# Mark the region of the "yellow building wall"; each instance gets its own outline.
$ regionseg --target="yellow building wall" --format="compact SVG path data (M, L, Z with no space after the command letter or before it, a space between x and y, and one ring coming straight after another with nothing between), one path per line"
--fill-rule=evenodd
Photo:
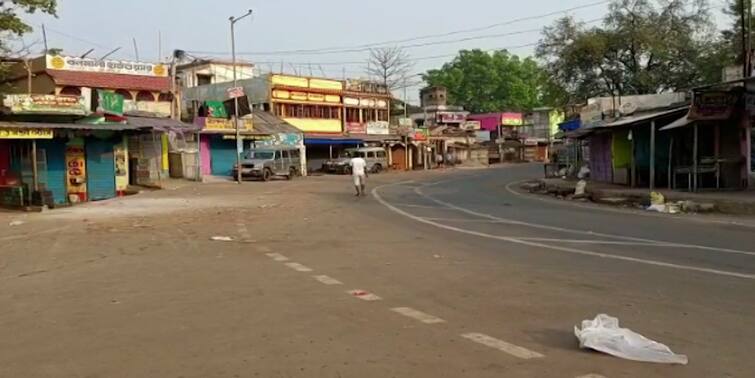
M304 132L329 132L338 133L342 132L342 123L340 119L313 119L291 118L284 118L284 120Z
M343 90L343 84L339 81L332 80L316 79L309 79L309 87L313 89L339 90Z
M286 86L306 88L309 86L308 79L303 77L298 77L282 75L272 75L271 80L272 85L281 85Z

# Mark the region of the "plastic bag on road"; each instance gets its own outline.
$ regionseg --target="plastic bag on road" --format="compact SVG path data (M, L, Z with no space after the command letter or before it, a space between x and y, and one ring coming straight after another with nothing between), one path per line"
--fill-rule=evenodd
M601 313L594 320L583 320L581 329L575 325L575 335L579 339L581 348L588 348L614 356L630 360L648 362L686 365L688 361L687 356L674 354L667 346L649 339L628 329L620 328L618 319Z

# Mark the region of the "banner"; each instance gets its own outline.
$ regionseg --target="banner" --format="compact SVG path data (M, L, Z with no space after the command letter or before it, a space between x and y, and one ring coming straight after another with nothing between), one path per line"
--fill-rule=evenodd
M231 131L235 130L235 126L231 120L223 118L211 118L209 117L205 119L204 130L210 130ZM254 131L252 119L240 119L241 123L241 131Z
M87 105L84 96L52 95L17 95L6 95L3 101L3 105L10 110L12 114L47 114L86 115L89 113Z
M350 122L346 123L346 132L350 134L367 134L367 128L365 124L357 122Z
M506 126L522 126L524 122L523 121L523 115L520 113L503 113L501 116L501 125Z
M113 115L122 116L124 112L124 96L116 93L100 90L98 90L98 106L97 111L101 113Z
M67 192L72 202L81 202L86 201L87 197L85 151L83 145L77 145L68 145L65 152L66 162L66 176Z
M373 121L368 123L366 128L367 134L378 135L390 135L389 124L387 121Z
M168 77L168 70L165 65L139 62L108 60L100 60L92 58L85 58L55 55L46 55L46 65L47 69L55 70L70 71L105 73L159 77Z
M5 128L0 128L0 139L53 139L53 129L39 129Z

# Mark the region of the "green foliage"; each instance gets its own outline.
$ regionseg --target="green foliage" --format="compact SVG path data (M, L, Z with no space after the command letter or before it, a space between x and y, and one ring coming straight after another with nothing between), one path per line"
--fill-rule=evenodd
M706 0L679 0L659 2L648 0L616 0L611 5L601 27L588 28L569 17L563 18L544 30L544 36L537 48L537 56L543 61L552 81L566 96L560 99L566 103L578 103L595 96L613 96L656 93L667 91L682 90L712 81L717 81L725 62L719 61L720 51L710 47L717 47L719 41L715 39Z
M529 58L522 59L505 51L498 51L490 53L479 50L464 50L452 61L445 64L439 69L428 71L423 77L426 82L431 85L441 85L447 87L449 92L449 100L452 104L464 106L466 110L476 113L489 112L505 110L526 110L541 105L542 97L542 86L544 74L535 61Z
M737 64L741 66L743 58L741 41L742 35L741 14L743 9L752 9L752 0L728 0L728 5L724 9L724 13L730 17L731 21L730 27L722 32L723 46L719 46L724 49L723 51L725 58L732 64ZM745 23L749 30L750 38L752 38L752 31L755 24L755 19L750 19L749 26L746 21Z
M16 36L20 36L24 34L32 31L32 27L24 22L19 16L19 13L23 13L32 14L38 11L52 15L56 14L57 0L14 0L0 2L0 32L5 32ZM1 44L6 41L0 41Z

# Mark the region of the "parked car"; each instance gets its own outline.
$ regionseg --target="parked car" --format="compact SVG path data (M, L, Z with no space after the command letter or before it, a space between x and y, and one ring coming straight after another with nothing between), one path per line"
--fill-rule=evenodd
M299 149L295 147L265 147L263 148L256 148L245 151L242 157L241 166L241 173L243 178L255 178L267 181L276 176L283 177L290 180L299 175L301 171L301 162ZM238 166L233 169L233 175L236 176Z
M358 156L364 158L367 164L366 167L369 172L374 173L379 173L388 167L388 163L387 154L385 148L379 147L364 147L355 149L347 149L341 152L338 158L329 160L324 163L322 168L324 172L330 173L347 174L351 174L351 168L349 163L352 158Z

